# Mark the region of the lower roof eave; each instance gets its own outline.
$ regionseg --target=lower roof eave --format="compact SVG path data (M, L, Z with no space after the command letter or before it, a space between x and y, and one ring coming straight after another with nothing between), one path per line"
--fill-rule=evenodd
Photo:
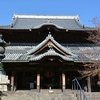
M93 63L93 61L90 61L86 60L88 61L77 60L73 62L78 63Z
M26 62L26 63L30 61L27 60L21 60L23 61L19 60L21 61L13 60L4 60L0 62L5 63L17 63Z
M1 62L3 63L21 63L22 62L22 63L25 62L28 63L28 62L33 62L33 61L28 61L28 60L19 60L18 62L17 60L2 60ZM93 61L81 61L81 60L74 60L74 61L70 61L70 62L74 62L74 63L93 63ZM68 62L69 62L69 61Z

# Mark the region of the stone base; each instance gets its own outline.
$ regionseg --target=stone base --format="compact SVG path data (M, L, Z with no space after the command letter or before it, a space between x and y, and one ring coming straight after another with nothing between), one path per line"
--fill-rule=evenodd
M65 92L67 90L64 88L62 88L62 92Z
M10 84L10 80L9 82L8 77L7 75L0 75L0 91L8 91L9 89L8 88L8 84Z
M8 91L8 89L7 85L0 85L0 91Z
M40 91L40 89L38 87L37 90L38 94Z

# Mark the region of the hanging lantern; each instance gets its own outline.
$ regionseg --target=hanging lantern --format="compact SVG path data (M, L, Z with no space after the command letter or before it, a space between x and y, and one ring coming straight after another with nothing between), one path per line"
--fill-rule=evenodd
M53 72L46 72L46 77L48 78L52 78L53 76Z

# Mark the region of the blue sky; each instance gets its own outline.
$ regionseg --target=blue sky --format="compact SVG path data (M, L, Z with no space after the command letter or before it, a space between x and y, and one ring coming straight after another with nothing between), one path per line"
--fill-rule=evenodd
M82 25L83 24L87 26L91 26L94 25L90 22L88 21L90 20L97 16L99 17L100 15L100 0L0 0L0 25L10 24L11 22L11 21L13 14L25 14L42 15L79 15Z

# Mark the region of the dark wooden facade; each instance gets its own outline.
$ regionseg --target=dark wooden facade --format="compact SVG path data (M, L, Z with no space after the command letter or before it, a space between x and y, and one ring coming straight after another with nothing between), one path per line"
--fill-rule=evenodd
M81 53L81 49L88 47L88 48L92 46L92 42L88 41L87 39L89 35L88 32L93 29L91 27L91 29L87 27L86 28L79 24L80 25L76 24L75 25L72 23L72 29L63 28L61 28L57 27L57 23L49 23L49 21L46 25L44 21L40 27L36 28L31 28L33 27L27 28L21 28L23 26L19 26L20 28L15 28L17 27L18 19L19 21L22 19L18 16L14 18L17 19L15 18L19 17L12 27L12 25L3 27L3 25L0 29L0 33L2 33L4 40L8 43L10 43L5 52L6 56L3 60L2 62L7 75L8 75L11 82L11 88L13 91L15 86L18 89L37 89L38 92L42 89L49 89L50 86L54 89L62 89L63 93L66 89L70 89L72 88L71 83L74 78L79 77L80 77L78 70L83 70L84 68L82 60L86 58L82 58L83 56L86 57ZM87 85L91 88L90 83L87 84L87 80L89 82L90 75L88 78L86 77L80 81L83 88L86 84ZM93 85L93 86L97 84L95 82L99 79L95 80L92 77ZM77 25L82 28L78 29L73 29L73 28L77 26L74 26ZM53 18L53 20L57 20L61 20L60 17L57 19L58 18ZM67 18L65 19L68 20L76 20L73 18L74 19ZM62 25L63 25L64 21L61 21ZM68 23L66 22L66 24L70 24ZM48 16L47 21L49 18ZM25 20L25 18L22 18L23 19ZM33 87L30 86L33 85Z

